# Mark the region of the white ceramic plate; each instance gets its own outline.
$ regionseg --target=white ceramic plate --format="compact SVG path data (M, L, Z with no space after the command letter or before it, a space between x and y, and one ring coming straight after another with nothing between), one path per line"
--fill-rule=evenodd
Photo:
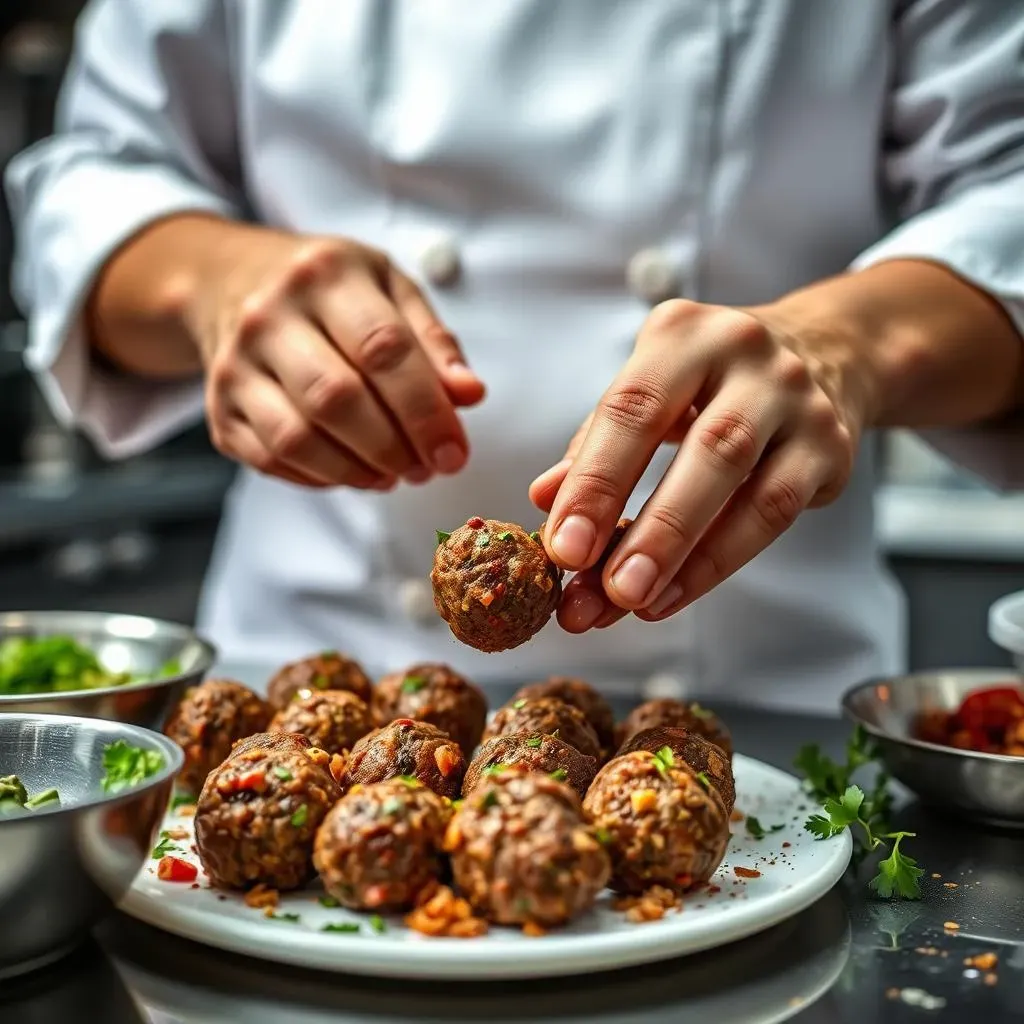
M428 938L406 929L399 915L385 918L385 931L373 931L366 915L321 906L319 888L283 896L276 914L299 914L299 921L274 920L245 905L240 896L213 891L201 873L198 888L158 880L155 859L143 869L120 908L150 925L211 946L277 962L341 972L393 977L474 980L586 973L667 959L730 943L775 925L809 906L830 890L847 868L852 850L850 834L818 842L801 827L813 808L793 776L738 754L734 760L738 808L767 828L783 826L758 841L748 835L743 822L733 823L734 836L711 889L688 896L683 909L652 923L632 924L611 907L612 895L605 892L593 910L564 928L534 939L512 929L493 928L487 936L471 940ZM362 924L358 935L321 931L325 924L346 922ZM170 813L165 828L190 827L190 821ZM199 865L188 840L183 840L180 855ZM758 870L758 877L737 877L735 868Z

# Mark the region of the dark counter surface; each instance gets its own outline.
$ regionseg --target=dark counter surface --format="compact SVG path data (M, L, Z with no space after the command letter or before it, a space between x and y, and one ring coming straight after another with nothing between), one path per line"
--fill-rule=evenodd
M0 1019L38 1024L84 1020L113 1024L142 1021L163 1024L219 1022L314 1024L331 1021L373 1022L568 1021L602 1023L690 1021L762 1024L783 1020L864 1024L931 1019L998 1023L1024 1019L1024 836L994 832L935 817L911 802L898 811L895 825L918 833L909 850L926 870L920 902L890 902L873 899L865 880L848 875L825 899L792 920L745 941L704 954L624 971L523 983L428 984L300 971L229 954L175 938L117 915L97 929L95 940L68 961L0 991ZM788 770L799 746L813 739L838 755L849 730L841 721L720 707L742 752ZM963 960L984 952L996 953L999 962L991 972L972 969Z

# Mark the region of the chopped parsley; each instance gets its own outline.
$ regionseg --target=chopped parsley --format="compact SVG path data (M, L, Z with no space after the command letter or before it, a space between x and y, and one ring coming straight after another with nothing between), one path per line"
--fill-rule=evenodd
M322 926L321 932L334 933L355 934L360 932L361 928L360 924L351 922L341 922L337 923L328 923Z
M527 699L524 698L514 701L512 705L513 709L518 710L522 709L527 703Z
M266 916L271 920L280 921L286 923L296 923L300 921L300 915L297 913L277 913L273 912Z
M483 770L482 774L486 776L493 776L501 774L506 770L507 765L499 762L486 766Z
M451 534L448 532L436 530L436 540L437 546L440 546L446 542L450 538Z
M549 777L553 780L559 782L564 782L568 777L567 771L563 768L559 768L550 773Z
M710 780L706 772L702 771L696 773L696 778L706 790L710 790L711 786Z
M498 805L498 796L496 791L492 789L487 791L479 802L480 809L487 810Z
M401 687L402 693L415 693L420 691L427 685L427 681L423 676L409 675L404 678Z
M293 777L292 773L287 769L282 766L278 765L273 768L275 776L282 781L291 781Z
M538 736L534 736L525 740L525 746L535 749L540 748L542 744L542 737Z
M608 829L602 826L598 826L594 830L595 837L599 843L606 846L610 844L612 840L612 836Z
M512 533L509 531L504 531L496 535L497 539L501 541L506 541L512 538Z
M174 843L168 831L164 830L160 832L160 840L153 850L151 855L151 859L158 860L165 856L175 853L180 852L180 848Z
M290 824L295 827L299 828L306 824L308 819L308 805L304 803L291 815Z
M102 758L104 770L102 786L105 791L115 793L139 784L163 769L166 763L162 752L132 746L123 740L118 740L105 747Z
M318 898L319 904L327 908L336 908L340 906L340 902L332 896L328 895L324 895Z
M745 821L745 827L748 833L755 839L760 840L770 833L781 831L785 827L784 824L779 824L770 826L766 829L759 821L756 817L748 816Z
M387 931L387 927L386 923L380 915L374 914L369 919L368 923L371 930L378 934L382 934Z
M172 798L170 802L170 809L175 810L183 806L193 805L196 801L194 794L183 793L176 793Z
M534 531L529 534L530 538L536 542L540 542L540 534L538 531Z
M667 778L668 770L675 766L675 758L671 748L667 746L664 746L652 755L654 766L661 776Z

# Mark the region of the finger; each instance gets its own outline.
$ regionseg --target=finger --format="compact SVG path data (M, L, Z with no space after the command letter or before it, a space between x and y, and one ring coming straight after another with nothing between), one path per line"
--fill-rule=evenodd
M275 465L280 464L292 471L330 485L343 485L366 489L380 486L387 479L369 468L314 425L304 420L280 386L269 378L253 373L242 378L237 384L236 397L238 411L249 424Z
M674 424L688 410L704 381L704 363L677 353L673 359L665 359L663 349L638 348L596 408L594 418L552 506L546 543L553 559L564 568L577 569L591 566L607 541L622 510L653 455Z
M604 552L596 565L575 575L566 586L559 606L557 618L562 628L571 633L582 633L589 629L611 624L625 614L608 600L601 583L601 574L604 563L613 552L628 530L631 521L624 519L618 523Z
M467 461L468 443L452 403L431 361L411 328L381 289L369 270L351 270L350 287L320 290L312 300L317 314L329 337L378 395L422 463L442 473L456 473Z
M768 445L786 419L788 404L782 392L764 387L759 380L747 376L728 381L695 422L665 474L639 514L629 533L609 560L603 575L604 590L615 604L631 611L654 603L727 501L754 469Z
M419 468L418 459L364 380L319 330L307 320L295 317L270 333L261 336L253 353L279 382L293 404L306 419L382 476L403 476Z
M699 598L736 572L764 550L790 527L827 484L830 475L828 459L812 444L791 442L773 451L736 493L692 552L675 578L656 603L636 614L652 622L668 617Z
M276 477L297 485L311 488L322 489L329 485L324 482L294 470L281 463L275 461L248 423L239 417L233 417L224 432L224 451L238 461L255 469L262 474Z
M454 403L459 406L472 406L481 401L485 394L485 386L468 364L458 340L444 325L425 296L415 283L392 265L389 269L389 291L400 311L422 344Z

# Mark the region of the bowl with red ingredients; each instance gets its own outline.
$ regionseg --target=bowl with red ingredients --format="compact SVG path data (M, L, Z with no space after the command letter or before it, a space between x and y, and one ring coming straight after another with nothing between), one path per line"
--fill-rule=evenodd
M872 680L849 689L842 700L844 714L873 738L887 770L928 805L936 809L997 826L1024 830L1024 679L1010 670L976 669L950 669Z

